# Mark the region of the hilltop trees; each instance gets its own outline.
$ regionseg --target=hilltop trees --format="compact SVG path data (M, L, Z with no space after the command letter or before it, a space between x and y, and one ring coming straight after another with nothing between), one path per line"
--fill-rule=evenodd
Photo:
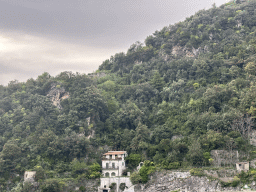
M86 178L95 178L100 176L100 169L99 165L101 154L108 150L126 150L131 155L126 159L130 170L134 169L140 161L148 160L141 172L131 176L137 182L146 182L148 174L157 166L167 169L176 169L181 167L210 165L210 150L225 149L229 151L238 150L244 159L253 157L254 146L250 146L249 141L255 128L256 104L256 76L255 72L256 44L255 21L254 23L256 0L247 2L236 3L230 2L218 8L214 6L208 10L203 10L188 18L184 21L164 28L147 37L144 43L137 42L130 47L126 53L118 53L103 62L96 74L83 74L68 72L62 72L54 78L45 72L36 79L30 79L22 83L16 81L10 82L8 86L0 86L0 181L2 186L15 189L20 187L14 181L16 173L23 174L24 170L38 170L42 174L37 179L42 180L41 191L52 190L61 191L70 178L80 181ZM57 92L61 89L65 90L54 97L48 96L51 89ZM60 109L54 105L57 100L62 107ZM12 177L13 182L9 182Z

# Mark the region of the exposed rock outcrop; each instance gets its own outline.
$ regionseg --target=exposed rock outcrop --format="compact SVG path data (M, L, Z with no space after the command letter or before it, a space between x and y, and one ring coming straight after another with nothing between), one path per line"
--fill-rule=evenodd
M59 109L62 109L62 107L60 103L63 100L69 98L69 92L66 92L64 88L62 87L60 86L62 85L57 85L57 83L53 83L52 82L51 87L47 95L51 100L54 106L55 106Z
M92 73L88 74L88 77L93 78L100 78L106 76L106 73L102 72L98 73Z
M195 57L199 55L199 54L203 52L207 52L208 50L208 48L206 47L202 48L200 47L197 49L196 50L193 46L192 49L186 48L188 47L182 47L177 45L173 47L172 51L172 55L176 56L180 56L185 55L187 57Z
M155 192L159 191L164 192L168 192L178 190L180 190L180 192L191 191L195 191L199 192L204 191L212 192L217 191L222 191L226 190L233 191L238 191L241 189L239 188L234 188L230 187L225 189L221 187L219 180L210 180L206 177L191 176L189 172L175 172L168 171L164 172L157 172L152 176L150 181L147 184L143 185L137 185L135 188L135 192L150 192L154 191Z

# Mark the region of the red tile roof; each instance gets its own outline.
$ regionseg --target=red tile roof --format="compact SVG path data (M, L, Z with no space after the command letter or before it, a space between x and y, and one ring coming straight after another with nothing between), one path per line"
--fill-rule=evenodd
M109 151L106 153L102 155L117 155L124 154L127 152L125 151Z

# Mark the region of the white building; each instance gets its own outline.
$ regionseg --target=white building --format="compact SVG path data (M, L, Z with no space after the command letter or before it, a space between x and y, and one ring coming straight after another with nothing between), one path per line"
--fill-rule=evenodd
M111 177L122 176L123 171L126 169L125 164L125 159L123 158L127 157L127 152L125 151L110 151L104 154L103 153L102 164L102 172L103 176L107 177Z
M124 192L134 192L133 187L129 177L123 176L122 177L123 172L126 168L125 161L125 157L129 156L128 155L126 151L108 151L107 153L103 154L102 161L102 171L101 184L98 190L100 192L110 192L110 186L115 183L116 187L116 192L122 191L119 188L120 184L125 183L126 188L125 188Z
M237 171L241 172L242 171L248 172L249 170L249 166L250 168L249 163L250 162L238 162L237 164L236 162L236 167Z

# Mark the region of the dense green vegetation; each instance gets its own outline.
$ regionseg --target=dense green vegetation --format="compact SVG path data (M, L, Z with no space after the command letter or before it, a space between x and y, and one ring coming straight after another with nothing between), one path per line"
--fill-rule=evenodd
M144 44L137 42L130 47L126 53L118 53L102 63L97 72L103 77L63 72L55 77L51 77L48 73L44 73L36 79L30 79L23 83L14 81L5 86L0 86L0 183L1 191L15 187L20 188L14 183L20 181L25 170L37 170L36 180L41 183L39 188L43 191L62 191L68 182L77 182L83 179L96 178L100 176L101 155L108 150L126 150L130 155L127 160L128 164L128 172L132 170L142 161L146 162L140 172L132 175L136 182L146 183L148 174L158 167L169 169L174 169L191 166L210 166L212 162L210 151L216 149L239 150L242 160L254 158L255 148L248 143L256 114L256 0L251 0L247 2L232 2L206 10L202 10L182 22L164 28L147 37ZM62 110L55 107L47 95L54 84L57 91L63 88L71 96L61 101ZM90 125L86 120L90 116ZM26 185L21 190L26 191ZM81 191L86 189L81 185Z

